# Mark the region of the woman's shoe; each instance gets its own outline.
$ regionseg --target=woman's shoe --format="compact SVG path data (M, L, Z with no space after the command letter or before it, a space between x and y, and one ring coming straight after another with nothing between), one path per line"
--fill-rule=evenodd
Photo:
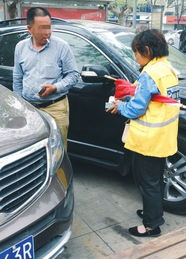
M140 209L136 211L137 215L142 219L143 219L143 210Z
M136 226L134 227L128 229L128 230L131 235L139 237L156 237L160 235L161 233L161 229L158 227L157 227L153 229L146 228L146 232L142 233L138 232L138 227Z

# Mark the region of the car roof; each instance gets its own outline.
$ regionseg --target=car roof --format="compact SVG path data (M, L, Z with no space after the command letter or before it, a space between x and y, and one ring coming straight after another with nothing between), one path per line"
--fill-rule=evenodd
M52 16L52 28L55 29L64 30L62 29L80 33L81 34L86 34L90 36L91 30L81 25L76 22L67 20L63 20L59 18L54 17L54 19ZM14 32L27 31L27 26L26 19L25 17L21 18L12 19L10 20L0 21L0 34L9 33Z
M22 24L26 24L27 20L27 18L25 17L16 17L18 18L9 19L0 21L0 27L10 26ZM62 24L64 23L68 23L68 21L60 18L54 17L50 18L52 19L52 23L58 24L58 23Z
M137 35L133 32L118 32L118 34L117 32L115 36L119 36L128 35L132 35L130 36Z
M23 29L26 28L27 24L27 20L26 17L18 17L20 18L16 18L7 20L0 21L0 31L4 31L2 32L16 30L19 28L19 29ZM72 24L72 23L66 20L60 19L61 18L52 17L52 25L59 25Z
M70 26L72 30L72 28L83 28L84 32L86 30L90 32L100 31L104 31L106 28L106 23L101 23L101 27L100 24L100 22L88 22L84 20L64 20L59 18L53 17L52 18L52 24L53 28L58 29L68 28L66 27ZM26 18L24 17L19 17L21 18L17 18L8 20L0 21L0 32L8 32L14 30L14 31L27 29L26 28L27 24L26 22ZM110 28L109 25L108 28Z
M129 28L120 25L107 22L96 21L86 20L75 20L77 19L69 20L71 19L65 20L59 18L53 17L52 18L52 25L53 29L66 30L68 30L82 34L87 35L87 38L92 33L96 33L102 32L109 31L115 34L119 32L128 31L129 31ZM1 21L0 22L0 33L8 33L14 31L14 32L27 30L26 26L27 26L25 17L20 17L22 18L17 18L9 20Z
M131 32L132 30L131 28L127 27L121 25L108 22L100 21L84 20L70 19L66 20L55 17L52 17L52 25L57 26L65 25L69 25L86 29L93 32L94 31L101 31L105 30L110 31L114 33L125 32ZM26 25L26 17L20 17L12 19L1 21L0 22L0 30L7 31L10 29L24 28Z
M89 30L93 31L104 30L108 30L114 33L125 32L125 31L127 32L132 31L132 29L128 27L123 26L118 24L107 22L102 21L84 20L68 20L66 21L71 21L71 25L72 24L79 26L83 26L83 28L87 28Z

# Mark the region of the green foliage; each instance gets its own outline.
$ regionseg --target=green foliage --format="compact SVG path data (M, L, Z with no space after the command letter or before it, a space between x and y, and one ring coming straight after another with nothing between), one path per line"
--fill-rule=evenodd
M126 0L118 0L114 2L117 2L118 6L122 6L127 4L128 1Z
M116 8L120 8L126 5L128 1L126 0L117 0L113 2L110 4L110 7Z
M111 6L118 7L122 7L126 5L129 7L132 7L134 4L134 0L115 0L114 2L109 5ZM145 0L138 0L137 3L139 5L147 4L147 1Z

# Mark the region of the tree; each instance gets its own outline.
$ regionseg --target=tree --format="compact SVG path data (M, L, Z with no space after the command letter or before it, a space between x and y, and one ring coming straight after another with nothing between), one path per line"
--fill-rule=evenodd
M167 3L167 8L171 7L175 9L175 16L177 17L177 27L179 27L178 25L179 25L183 15L186 10L185 0L168 0Z
M11 1L7 0L3 0L4 4L5 16L6 19L12 19L18 16L18 4L22 1L20 0L15 0Z
M147 0L148 4L150 4L152 6L157 4L158 0L148 0L148 2Z
M127 16L133 12L134 2L135 1L136 1L137 5L137 7L144 5L150 5L154 4L159 0L115 0L114 2L110 4L108 8L112 13L118 17L118 21L121 25L125 25L126 19Z
M114 2L109 5L108 10L109 10L115 15L119 18L118 19L119 24L124 25L125 25L126 19L126 18L132 11L133 10L131 6L127 4L129 3L128 2L127 0L121 1L123 0L118 0Z
M177 16L177 24L179 24L183 14L186 9L184 5L184 0L180 0L179 2L179 0L175 0L175 16Z

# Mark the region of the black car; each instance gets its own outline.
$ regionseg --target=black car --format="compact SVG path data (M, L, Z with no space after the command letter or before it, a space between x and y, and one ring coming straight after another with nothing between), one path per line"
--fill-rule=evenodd
M105 112L105 103L114 92L114 86L112 82L104 78L105 73L117 78L122 78L134 82L138 75L138 66L134 59L130 48L119 42L114 38L114 34L106 29L102 29L102 22L95 23L91 26L90 22L78 23L72 21L54 20L53 30L53 34L65 40L69 43L76 58L79 71L83 71L82 76L76 86L69 91L70 113L70 127L68 139L68 153L74 158L79 159L100 165L117 171L124 175L128 174L131 170L131 165L130 152L124 149L121 141L121 137L125 122L123 117L118 115L114 116ZM177 213L186 213L186 136L185 132L186 128L186 112L182 109L180 113L179 132L179 150L174 156L167 159L164 177L164 201L165 209ZM26 24L12 24L10 26L8 22L3 24L0 30L0 83L11 89L12 85L12 76L14 49L17 42L29 36L28 32L26 28ZM170 59L180 79L180 85L181 101L185 104L186 92L186 57L176 49L170 46ZM89 70L89 74L84 72Z

